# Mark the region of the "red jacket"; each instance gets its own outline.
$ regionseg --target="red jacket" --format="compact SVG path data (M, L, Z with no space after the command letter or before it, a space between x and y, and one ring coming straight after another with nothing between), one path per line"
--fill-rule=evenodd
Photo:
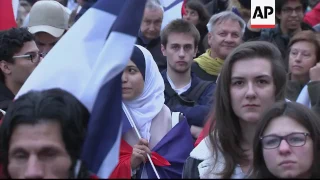
M304 20L304 22L312 26L314 26L318 24L319 22L320 24L320 3L318 3L312 10L306 13L303 20Z
M207 136L208 136L210 128L211 123L213 118L214 117L210 116L201 132L198 137L194 145L195 147Z

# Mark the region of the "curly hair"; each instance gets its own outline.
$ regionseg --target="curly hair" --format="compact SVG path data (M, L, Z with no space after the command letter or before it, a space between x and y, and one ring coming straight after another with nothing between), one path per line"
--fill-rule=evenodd
M34 36L25 28L12 28L12 29L4 31L0 31L0 61L2 60L6 61L10 63L14 63L13 59L11 58L15 55L14 54L19 52L23 47L25 42L33 41L34 40ZM1 70L0 77L0 79L3 83L4 79L4 76Z

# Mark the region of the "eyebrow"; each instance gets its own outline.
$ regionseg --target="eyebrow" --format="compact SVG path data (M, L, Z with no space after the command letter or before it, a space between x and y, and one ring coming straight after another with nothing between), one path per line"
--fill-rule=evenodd
M255 79L266 78L273 78L269 75L258 75L260 76L256 76ZM235 76L230 78L232 79L230 80L239 79L246 79L243 77L239 76Z

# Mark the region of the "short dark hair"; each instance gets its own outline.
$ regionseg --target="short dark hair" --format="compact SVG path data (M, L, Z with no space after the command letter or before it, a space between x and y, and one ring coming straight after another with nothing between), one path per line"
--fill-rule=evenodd
M161 32L161 44L166 47L166 46L168 42L168 36L172 33L184 33L192 35L194 38L194 44L197 48L200 40L200 34L196 27L193 24L182 19L177 19L172 21L167 25L165 27Z
M26 29L28 28L13 28L8 30L2 31L0 31L0 61L3 60L14 64L14 60L11 58L15 55L14 54L19 52L23 47L26 42L34 41L34 36ZM3 83L4 79L4 76L1 70L0 77L0 79Z
M275 12L278 14L280 14L284 5L290 0L276 0L275 3ZM303 7L303 11L305 12L308 6L308 1L306 0L299 0Z
M80 157L82 146L86 134L88 119L89 121L89 112L83 104L71 94L61 89L54 89L39 91L31 91L21 96L10 105L7 111L0 128L0 154L1 160L4 166L4 173L9 177L7 168L8 166L8 156L11 137L15 127L22 124L30 124L32 125L44 122L56 122L60 124L63 141L72 161L72 165L70 171L70 177L75 176L72 172L77 161Z
M199 17L199 21L198 25L195 26L199 27L202 27L207 28L206 26L210 18L209 13L207 11L206 7L198 0L191 0L186 3L186 7L190 8L190 9L194 10L198 13Z
M275 100L277 101L285 99L286 73L282 63L282 57L278 48L272 43L264 41L253 41L249 42L245 42L233 50L228 56L224 62L217 84L214 97L216 100L211 113L215 115L211 118L210 132L214 132L208 136L213 147L213 153L215 157L218 157L218 151L223 152L222 155L226 160L226 165L221 173L222 178L230 178L233 172L237 162L241 161L245 156L244 151L240 146L242 131L238 118L233 109L231 103L230 86L233 66L236 62L254 58L264 58L270 62L272 69L272 75L275 88Z
M305 106L295 102L288 102L282 101L275 104L268 110L264 114L258 124L254 138L253 147L253 153L254 153L252 178L256 178L260 179L267 178L275 179L276 177L270 172L266 166L263 155L262 150L262 146L260 138L263 134L265 130L273 119L283 116L287 116L293 119L298 123L308 130L313 141L313 156L314 161L311 167L311 179L320 177L320 148L319 150L320 144L320 123L319 119L315 113L311 110L306 107Z

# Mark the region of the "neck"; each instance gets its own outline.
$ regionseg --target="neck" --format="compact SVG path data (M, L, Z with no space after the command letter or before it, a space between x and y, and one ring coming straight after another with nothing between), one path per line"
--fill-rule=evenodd
M15 84L13 81L10 81L6 79L5 82L6 87L15 95L16 95L22 86L22 85Z
M219 57L211 48L210 57L214 59L216 58L225 59L220 57Z
M293 35L300 31L302 31L301 26L297 29L293 30L289 29L287 29L285 25L280 23L280 28L283 35Z
M308 83L310 79L308 75L303 76L299 76L291 74L291 80L300 82L300 83L304 84Z
M253 142L256 130L256 124L254 123L247 122L243 120L240 120L240 124L242 131L242 139L240 143L241 147L245 150L246 150L246 152L249 162L252 162L253 158L253 154L252 152L253 146Z
M179 73L175 71L168 67L167 70L167 75L169 76L175 87L179 89L180 88L185 87L189 82L190 84L191 78L191 69L190 69L184 73Z

